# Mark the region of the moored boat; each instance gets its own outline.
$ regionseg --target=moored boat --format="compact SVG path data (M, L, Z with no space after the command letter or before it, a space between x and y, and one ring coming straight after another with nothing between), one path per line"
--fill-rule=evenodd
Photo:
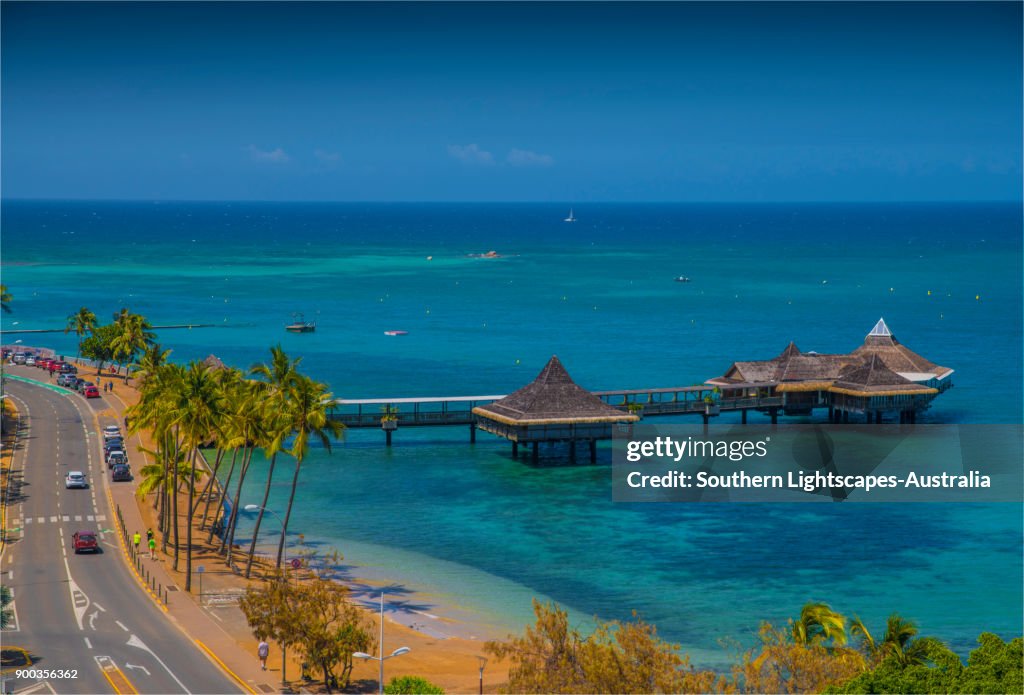
M293 316L293 322L285 325L285 330L294 333L307 333L314 332L316 328L316 324L315 321L305 321L302 313L295 313Z

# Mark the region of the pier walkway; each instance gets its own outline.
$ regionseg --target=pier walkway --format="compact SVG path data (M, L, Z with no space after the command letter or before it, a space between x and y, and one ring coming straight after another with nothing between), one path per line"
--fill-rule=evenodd
M383 426L382 418L387 414L400 427L475 425L478 417L471 412L475 407L489 404L505 397L504 395L482 395L410 398L338 399L332 418L351 428L379 428ZM783 396L760 396L740 398L720 398L716 389L709 386L691 386L689 387L611 390L591 392L604 402L623 411L639 414L645 417L675 415L700 415L706 418L725 412L741 411L746 421L746 410L765 410L774 416L784 405Z

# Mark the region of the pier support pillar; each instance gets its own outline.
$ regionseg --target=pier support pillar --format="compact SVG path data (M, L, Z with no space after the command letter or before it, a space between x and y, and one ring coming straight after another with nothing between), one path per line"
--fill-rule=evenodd
M532 455L531 453L532 462L535 464L539 461L539 443L535 441L532 446Z
M386 446L391 448L392 444L392 437L393 431L391 430L385 430L386 440Z
M743 424L747 424L747 411L748 410L744 409L741 412L741 423Z
M709 423L709 415L705 413L703 415L702 413L703 423L704 425L706 428Z
M476 428L474 423L470 423L469 428L469 433L470 443L475 443L476 439Z
M776 425L778 422L778 408L772 407L770 411L771 424Z
M873 420L873 415L871 411L866 411L865 415L866 417L866 423L868 424L872 424Z
M902 410L900 411L899 412L899 423L901 424L905 424L906 418L906 412Z
M849 411L843 411L842 418L843 423L848 424L849 422Z
M512 443L512 454L514 458L518 457L518 442L514 441Z
M916 410L911 410L910 413L910 423L912 424L916 424Z
M591 465L596 463L597 450L596 452L596 440L590 440L589 444L590 460Z
M576 444L577 444L575 440L571 440L569 443L569 451L570 463L575 464L576 462Z
M828 422L833 423L831 422L835 422L835 412L834 407L830 405L828 408Z

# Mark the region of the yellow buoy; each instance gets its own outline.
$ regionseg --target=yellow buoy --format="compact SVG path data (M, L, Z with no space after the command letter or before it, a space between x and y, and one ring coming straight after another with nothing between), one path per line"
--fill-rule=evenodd
M980 295L976 295L975 299L978 301L980 301Z
M930 290L928 290L927 293L928 296L931 296L932 295L932 291Z

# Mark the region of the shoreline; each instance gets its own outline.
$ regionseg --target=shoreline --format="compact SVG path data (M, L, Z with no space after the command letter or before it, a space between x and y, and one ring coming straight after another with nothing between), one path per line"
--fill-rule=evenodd
M488 639L504 639L508 633L479 635L475 626L447 616L446 606L429 615L412 620L416 628L403 619L403 605L419 595L414 592L391 599L385 598L386 640L389 649L398 642L412 650L401 659L389 663L386 681L395 675L418 675L441 686L448 692L477 692L479 681L477 656L483 654L483 643ZM260 549L263 544L258 545L252 580L246 580L232 571L218 553L204 552L207 530L199 531L199 511L193 518L193 563L212 563L204 575L208 588L230 593L243 592L244 587L264 581L259 571L262 567ZM204 609L214 614L245 654L254 653L257 642L237 605L215 607L209 602ZM349 599L365 608L374 625L379 625L379 597L375 602L372 596L374 587L386 588L395 584L391 577L369 578L357 576L343 582L350 590ZM376 691L377 664L357 660L353 668L351 689ZM134 384L125 382L122 375L112 375L104 370L103 377L114 382L114 394L125 408L137 400L138 392ZM487 673L491 691L499 683L507 681L507 664L488 657ZM157 525L150 497L142 498L133 495L140 513L155 530ZM163 558L180 591L184 595L184 570L171 570L173 552L169 546L169 553ZM301 672L301 664L289 652L287 672L295 682ZM148 449L153 446L148 432L139 432L139 438ZM422 628L435 621L449 628L445 631ZM78 360L81 371L95 370L95 365ZM355 580L370 590L360 592L353 589ZM215 496L210 510L219 506L221 497ZM239 552L245 553L244 543L235 543ZM184 516L186 505L179 503L179 513ZM197 509L204 503L197 495ZM203 596L212 595L214 591L204 590ZM220 544L215 536L214 545Z

